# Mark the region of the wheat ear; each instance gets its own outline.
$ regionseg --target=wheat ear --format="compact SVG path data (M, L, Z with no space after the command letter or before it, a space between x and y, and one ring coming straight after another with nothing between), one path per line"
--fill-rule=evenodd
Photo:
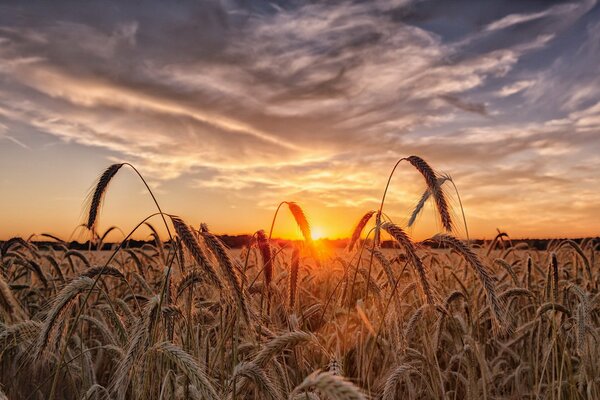
M413 155L405 159L418 170L424 178L429 189L434 198L438 212L440 215L441 221L444 228L447 232L451 232L453 228L453 224L448 204L447 203L444 192L441 186L438 186L438 178L433 170L422 158Z
M256 234L257 245L259 249L263 263L263 270L264 282L266 289L270 288L273 273L272 260L271 248L268 239L265 234L264 230L258 230Z
M233 262L226 248L220 240L206 229L201 232L201 234L205 242L216 258L223 274L226 278L233 296L236 300L241 313L246 323L250 323L249 315L249 311L242 288L241 281Z
M201 247L189 226L182 220L175 216L170 216L172 223L179 238L192 256L194 260L204 271L207 275L210 281L220 289L222 289L223 285L219 277L211 264L205 255Z
M310 388L314 388L318 390L328 398L335 400L367 400L367 397L361 392L359 388L352 383L339 376L337 376L330 372L315 371L304 379L305 380L292 391L292 396L299 392Z
M105 194L109 184L112 179L124 164L120 163L121 164L114 164L108 167L99 178L94 190L90 195L89 199L88 216L86 227L92 231L97 222L102 200Z
M415 245L406 233L401 228L394 224L389 222L384 222L381 227L393 237L404 249L417 275L420 286L425 297L429 304L435 304L435 296L430 284L426 268L419 256L417 255Z
M417 218L422 211L427 201L431 196L432 192L429 187L424 191L419 201L412 212L407 225L409 227L413 226ZM442 176L437 178L436 183L436 187L439 188L450 178L446 176Z
M467 263L473 268L485 291L488 303L492 312L495 330L502 335L511 333L511 329L506 320L506 309L505 305L496 293L496 282L495 278L492 274L483 264L473 251L464 243L451 235L443 234L438 234L432 239L447 245L460 254Z
M63 318L75 303L79 295L93 287L94 281L88 277L82 276L72 281L59 292L54 299L43 325L34 350L34 354L39 356L42 355L48 346L52 335L62 327L65 322ZM51 341L55 344L59 339Z
M372 217L376 212L375 210L371 210L363 215L357 224L352 233L351 239L348 248L349 252L353 250L354 246L358 241L366 225Z
M154 346L156 350L163 354L181 370L200 392L203 398L209 400L216 400L220 399L214 386L202 367L195 361L193 357L178 346L170 342L162 342Z
M244 378L249 381L253 382L258 389L260 394L260 398L265 398L273 400L277 400L282 399L279 388L276 386L268 376L264 369L252 362L241 362L234 368L232 380L235 380L239 378ZM228 397L232 399L232 396Z

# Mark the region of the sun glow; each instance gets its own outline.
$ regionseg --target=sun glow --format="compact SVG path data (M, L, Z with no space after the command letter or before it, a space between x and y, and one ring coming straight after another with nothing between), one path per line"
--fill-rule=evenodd
M321 239L325 237L325 233L322 227L314 226L312 227L311 228L311 237L313 240L317 240Z

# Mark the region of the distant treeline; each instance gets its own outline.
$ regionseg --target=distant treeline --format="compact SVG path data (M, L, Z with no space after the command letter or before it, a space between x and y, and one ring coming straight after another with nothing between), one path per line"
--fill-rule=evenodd
M57 249L64 246L70 249L83 250L90 249L90 241L82 242L73 241L69 242L47 241L32 241L35 245L40 246L51 247ZM219 235L218 237L230 248L241 248L250 244L252 240L252 235ZM552 239L528 239L504 239L504 244L506 247L510 243L515 246L521 243L526 243L530 249L545 250L548 244ZM331 248L344 248L348 245L349 239L321 239L318 241ZM155 242L129 239L125 247L132 248L137 248L141 247L145 244L151 244ZM96 244L92 243L91 248L95 250L110 250L115 248L119 244L115 243L103 243L101 249L98 249ZM469 242L473 245L483 247L491 242L491 240L474 239ZM397 247L397 244L390 240L380 242L383 248L390 248ZM282 245L295 242L294 241L282 239L272 239L275 243ZM579 243L586 238L577 238L572 240ZM428 243L427 246L432 247L438 247L433 243ZM4 241L0 241L0 247L3 245ZM595 240L600 240L600 237L596 237Z

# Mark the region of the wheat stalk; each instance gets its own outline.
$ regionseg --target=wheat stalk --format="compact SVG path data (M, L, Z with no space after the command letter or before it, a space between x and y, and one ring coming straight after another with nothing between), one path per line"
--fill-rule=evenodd
M409 237L400 227L389 222L384 222L381 227L386 231L402 246L408 257L411 264L416 272L421 289L429 304L436 304L435 297L432 287L429 282L428 274L425 266L419 256L417 255L415 245Z
M493 315L494 325L496 331L502 335L511 333L511 329L506 320L506 306L496 294L496 282L495 278L487 268L483 264L473 251L461 241L447 234L438 234L432 239L450 246L454 250L463 257L467 264L471 266L475 272L485 291L487 300Z

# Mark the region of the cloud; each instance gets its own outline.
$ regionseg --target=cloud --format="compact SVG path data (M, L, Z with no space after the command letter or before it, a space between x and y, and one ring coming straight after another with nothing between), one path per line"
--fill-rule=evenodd
M553 170L552 162L567 166L572 174L578 161L591 158L586 143L596 146L598 81L590 66L598 62L598 25L590 25L574 59L555 55L555 62L541 66L530 61L540 51L557 54L556 40L568 40L562 33L590 10L593 3L567 3L539 9L500 7L500 14L483 23L475 18L462 26L449 28L443 12L422 12L420 2L304 2L265 4L229 1L167 4L156 1L143 10L118 2L91 2L86 10L65 3L3 6L0 18L0 122L10 129L25 126L63 141L101 149L110 157L133 162L154 179L166 181L185 176L193 187L251 199L259 206L292 196L306 196L330 207L366 207L376 204L389 167L400 157L415 153L465 179L465 191L485 197L492 192L504 200L510 197L501 191L514 184L564 186L565 173ZM414 180L400 195L421 191L421 180ZM520 179L503 178L504 168ZM463 3L466 20L472 11ZM530 204L543 205L542 196ZM12 139L19 140L18 132L11 132Z
M523 14L510 14L486 26L484 30L487 31L492 31L504 29L517 25L551 16L568 14L578 8L577 4L561 4L539 12Z
M521 92L534 85L536 81L530 80L521 80L502 87L496 94L497 96L502 97L512 96L513 95Z

